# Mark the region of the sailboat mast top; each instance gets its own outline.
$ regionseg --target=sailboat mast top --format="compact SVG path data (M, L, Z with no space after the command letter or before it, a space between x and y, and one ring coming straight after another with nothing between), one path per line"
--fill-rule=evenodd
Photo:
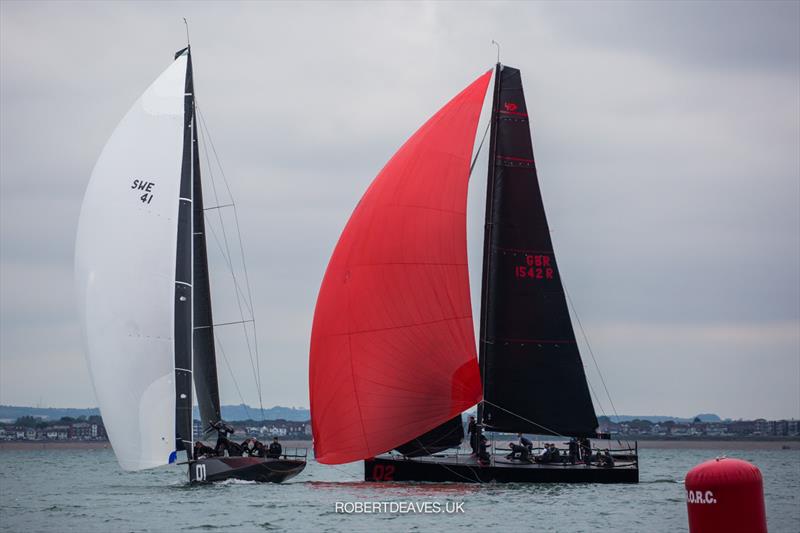
M491 43L497 47L497 60L496 62L499 66L500 62L500 43L494 40L492 40Z
M190 46L189 28L187 19L184 17L183 16L183 21L185 25L187 44L187 48L191 47Z

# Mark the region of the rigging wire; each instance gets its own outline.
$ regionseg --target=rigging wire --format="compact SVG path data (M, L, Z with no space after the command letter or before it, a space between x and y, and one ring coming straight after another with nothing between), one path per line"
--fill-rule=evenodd
M208 220L209 224L208 229L214 239L215 243L229 270L233 270L232 258L228 257L218 237L210 220ZM235 280L234 281L235 289L238 291L242 299L244 299L244 293L242 288L240 284ZM252 312L251 315L252 318Z
M227 260L236 291L237 304L243 322L245 317L242 304L249 310L253 326L253 344L252 348L246 323L242 323L245 338L255 376L256 386L259 398L259 405L262 420L264 419L264 415L260 359L258 351L256 324L252 294L246 264L243 245L237 211L234 199L220 160L204 117L199 107L195 95L195 105L201 126L199 130L204 141L208 139L208 144L211 148L231 202L234 213L235 225L240 251L240 255L245 276L247 299L241 294L233 267L233 261L222 215L221 210L217 209L224 242L227 253ZM214 174L208 152L206 149L206 160L211 180L212 188L216 204L220 205L215 183ZM255 352L255 365L253 365L253 352ZM217 240L216 235L212 228L212 232Z
M519 418L520 419L536 426L543 429L553 435L564 438L571 438L541 424L535 422L531 420L492 402L489 401L484 398L482 401L487 404L507 412L508 413Z
M481 141L471 164L468 179L471 177L473 170L485 140L490 128L491 124L491 120L489 120L486 127Z
M620 419L617 411L594 353L586 333L583 327L579 316L564 282L562 277L562 284L566 296L582 335L592 359L612 409L616 418L616 423L619 423ZM625 439L626 444L630 447L629 439Z
M229 361L226 355L221 342L218 337L215 336L215 340L228 370L230 374L242 404L245 408L248 418L251 418L246 402L245 402L239 386Z
M247 342L248 352L252 370L255 376L256 370L256 366L253 359L253 354L250 348L248 337L249 333L246 329L246 322L254 322L253 318L246 320L242 315L242 320L228 323L215 324L213 327L224 325L241 323L245 331L245 338ZM207 228L211 233L217 247L220 252L225 259L231 271L233 268L230 258L225 255L225 251L222 246L218 237L212 225L208 224ZM240 290L234 279L235 289ZM213 338L218 339L217 334ZM243 405L245 401L242 399Z
M242 308L241 301L244 297L235 276L233 265L233 259L227 246L223 249L219 239L213 227L210 223L208 227L216 243L218 248L228 264L236 291L237 301L241 320L237 322L242 324L251 365L254 375L256 375L256 364L254 363L253 352L250 346L249 332L247 330L246 323L255 321L251 314L251 320L246 320ZM220 222L223 226L223 238L227 245L227 238L224 229L224 224L220 216ZM209 173L213 185L213 173L209 168ZM257 387L261 387L260 386L257 379Z
M604 416L607 416L606 412L601 403L599 397L596 393L590 381L587 378L587 384L589 388L590 393L592 397L598 406L600 410ZM585 371L585 366L584 369Z
M587 335L583 327L581 322L566 286L563 282L563 275L562 278L562 286L563 284L565 294L577 322L585 343L591 356L606 394L608 398L615 416L618 418L619 416L609 392L605 381L596 359Z
M221 210L217 210L219 220L226 252L228 260L231 265L231 274L235 285L238 285L235 273L232 267L233 258L230 249ZM208 154L208 149L205 153L207 165L211 179L212 190L215 198L215 203L219 206L219 200L216 189L216 184L212 167ZM203 127L200 131L202 137L205 141L207 135L203 135ZM231 205L235 204L231 195ZM252 308L249 308L250 312L252 316Z
M585 343L593 361L597 373L600 378L602 385L618 423L619 417L602 373L586 333L568 290L564 281L563 275L561 275L562 281L562 286L569 306L577 322ZM590 393L595 399L603 415L607 415L600 401L600 397L595 391L590 381L587 376L586 381L589 387ZM629 440L625 442L630 446Z
M433 462L443 468L463 479L467 480L469 483L474 481L480 483L482 482L479 476L475 471L471 465L464 464L476 478L473 480L466 476L447 466L446 464L438 462ZM421 440L419 438L415 441L429 456L433 457L433 455L427 447L422 444ZM458 450L456 453L456 462L458 459ZM460 443L458 449L456 450L460 449Z
M263 410L263 403L261 400L261 382L260 359L258 349L258 338L255 319L252 294L242 238L241 233L237 207L233 199L233 195L228 181L206 123L201 111L200 116L202 126L205 130L216 161L221 173L225 187L231 200L240 253L247 292L251 314L253 321L253 334L254 348L256 355L256 364L258 371L257 379L258 381L260 408L262 412L262 420L264 415Z

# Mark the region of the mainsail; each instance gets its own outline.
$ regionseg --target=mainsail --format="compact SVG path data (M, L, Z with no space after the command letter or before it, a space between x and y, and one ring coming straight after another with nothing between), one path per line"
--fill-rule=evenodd
M528 115L519 70L498 64L492 115L492 135L490 142L482 296L480 346L480 361L485 401L479 407L482 420L488 430L574 436L594 436L598 425L570 318L542 201L533 154Z
M198 136L198 125L195 107L193 104L191 110L193 120L192 137L194 146L192 163L194 172L192 193L193 223L193 317L194 324L193 341L193 375L199 410L201 427L206 431L210 423L221 420L220 402L213 323L205 225L205 216L200 167ZM187 92L194 98L193 76L190 54L187 78Z
M320 463L335 464L367 458L400 446L451 419L480 400L481 394L470 302L466 244L466 203L471 154L480 112L492 71L485 73L441 109L407 141L380 172L358 204L338 242L322 282L313 323L310 354L310 392L315 454Z
M179 201L184 142L184 99L188 54L181 54L136 102L117 127L104 149L92 173L82 208L76 244L76 283L87 345L87 357L97 398L108 434L121 467L127 470L138 470L168 463L175 449L176 417L175 331L176 316L175 293Z
M184 87L183 154L182 159L176 244L175 286L174 290L175 306L175 320L174 324L176 409L175 430L177 450L185 449L190 451L193 438L192 398L193 334L193 280L194 268L193 264L194 246L192 235L193 229L194 156L196 149L193 141L194 115L193 83L189 50L187 48L176 53L176 59L186 54L187 60L186 76Z

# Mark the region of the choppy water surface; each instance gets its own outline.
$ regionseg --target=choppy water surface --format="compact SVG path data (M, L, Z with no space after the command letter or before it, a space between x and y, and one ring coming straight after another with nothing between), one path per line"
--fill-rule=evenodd
M468 528L474 531L525 530L570 532L593 531L602 528L614 531L684 531L688 530L682 477L695 464L714 457L714 450L641 450L641 483L637 485L579 485L368 484L360 481L361 463L332 468L311 462L300 476L283 485L230 482L190 488L185 482L185 467L167 467L139 473L122 473L110 450L46 450L0 451L0 531L152 532L171 531L420 531ZM800 450L745 450L725 453L756 463L764 474L768 524L771 532L800 532ZM336 514L335 503L358 501L438 502L443 509L447 502L463 502L464 514Z

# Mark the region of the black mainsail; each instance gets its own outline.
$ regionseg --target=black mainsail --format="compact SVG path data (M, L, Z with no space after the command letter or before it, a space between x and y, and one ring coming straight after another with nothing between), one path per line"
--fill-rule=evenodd
M192 381L196 390L202 428L211 422L220 420L220 404L214 338L203 201L191 55L189 47L176 53L176 58L187 53L187 65L184 100L184 141L178 231L176 279L175 352L176 382L176 434L179 441L177 448L181 449L181 441L192 442Z
M192 131L194 147L193 212L193 238L194 254L193 269L194 309L193 366L194 382L200 414L201 427L207 429L210 423L221 420L219 387L218 383L212 310L204 215L204 206L199 158L198 131L196 112L193 108L195 126Z
M519 70L497 64L492 110L484 249L479 357L483 386L484 400L479 406L479 417L487 430L571 436L594 436L598 425L570 318L563 288L556 262L536 172L527 111Z

